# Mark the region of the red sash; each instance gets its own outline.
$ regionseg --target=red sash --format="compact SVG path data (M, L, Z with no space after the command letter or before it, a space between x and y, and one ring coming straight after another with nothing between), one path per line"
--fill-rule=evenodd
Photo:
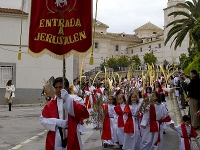
M147 93L144 93L143 96L143 98L146 98L147 97Z
M116 113L118 116L118 127L124 127L124 123L123 116L124 113L121 108L120 105L118 105L114 107L114 109Z
M191 133L189 137L187 131L186 126L183 122L181 125L182 133L183 134L182 138L184 138L184 142L185 150L190 150L190 142L189 141L191 137L195 137L194 138L198 136L198 135L193 126L191 125L190 124L191 129Z
M90 97L88 94L85 99L85 106L88 110L89 109L91 108Z
M105 117L104 118L103 124L102 135L102 139L105 140L111 140L112 139L110 125L110 120L108 110L108 104L103 104L102 106L103 112Z
M127 113L128 117L128 118L124 126L124 132L129 134L130 133L134 133L134 128L132 114L130 110L130 109L129 105L126 105L124 111L124 113Z
M159 129L158 126L156 119L156 113L155 109L154 104L151 104L150 107L150 132L158 132Z
M73 100L73 104L75 117L72 116L68 114L68 134L67 149L80 150L79 141L78 142L77 131L77 124L83 119L89 118L89 114L85 107L79 104L74 101ZM58 113L57 104L55 99L49 101L45 106L42 112L42 116L46 118L58 118ZM55 132L53 131L48 131L46 141L46 150L54 150L55 140Z
M156 113L154 104L150 105L150 132L158 132L158 138L156 142L153 144L155 145L159 144L157 143L160 142L160 124L164 122L168 122L171 121L171 117L169 115L165 118L164 119L160 119L159 121L156 120ZM158 126L157 121L159 124Z
M103 94L100 88L97 88L95 92L101 94L99 95L103 95Z

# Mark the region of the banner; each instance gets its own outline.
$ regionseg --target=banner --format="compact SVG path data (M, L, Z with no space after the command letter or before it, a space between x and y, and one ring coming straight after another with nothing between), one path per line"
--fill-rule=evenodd
M29 53L34 57L39 57L44 54L48 54L58 59L63 59L63 55L68 56L72 54L87 55L90 51L92 44L92 0L32 0L30 21L29 42Z

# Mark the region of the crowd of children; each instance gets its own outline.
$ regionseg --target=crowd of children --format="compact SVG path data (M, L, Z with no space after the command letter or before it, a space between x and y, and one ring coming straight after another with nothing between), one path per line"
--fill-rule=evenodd
M138 79L139 80L132 80L129 84L127 80L123 80L120 84L118 83L114 83L110 90L104 87L104 83L102 81L96 88L90 83L92 82L87 82L86 86L84 90L85 96L84 100L85 106L89 112L93 111L93 105L96 101L96 98L101 98L103 103L101 106L101 111L103 115L103 121L101 126L102 130L102 143L105 148L111 146L118 144L121 149L128 150L163 150L163 134L165 134L165 129L170 126L173 130L177 131L180 136L180 140L179 147L180 150L192 150L192 146L190 138L194 137L195 139L199 137L196 132L190 123L190 118L187 116L183 116L183 123L178 126L174 126L174 123L168 113L167 104L168 97L170 93L168 92L173 89L163 83L163 80L159 80L155 81L153 85L143 85L142 80Z
M119 89L116 91L114 96L108 96L108 98L102 106L104 115L104 120L102 128L102 134L103 146L106 147L118 144L121 149L128 150L163 150L163 134L165 134L165 129L170 126L173 130L177 131L181 138L179 145L179 150L188 150L192 150L192 146L190 138L194 137L195 139L199 137L196 132L190 123L189 124L190 118L187 116L183 116L183 123L178 126L174 126L174 123L170 116L169 117L166 101L168 98L167 92L170 91L162 87L158 81L156 88L154 90L149 86L145 87L145 91L141 91L136 87L131 90L128 95L124 94L123 90ZM189 144L190 149L188 147Z

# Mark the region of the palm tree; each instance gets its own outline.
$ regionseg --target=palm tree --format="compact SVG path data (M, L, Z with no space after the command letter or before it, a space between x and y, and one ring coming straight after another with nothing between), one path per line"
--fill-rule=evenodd
M200 17L200 0L192 0L192 2L188 1L187 1L184 3L178 3L176 6L183 8L184 8L189 11L188 12L184 11L175 11L169 14L168 16L175 16L173 17L179 16L183 16L183 18L182 19L178 19L173 21L169 23L166 27L173 26L168 33L167 37L165 41L165 46L173 36L175 36L170 46L175 42L175 44L174 49L176 50L178 46L181 46L182 42L187 34L188 32L190 37L189 42L191 46L192 42L192 36L190 32L192 28L193 29L195 25L195 21Z

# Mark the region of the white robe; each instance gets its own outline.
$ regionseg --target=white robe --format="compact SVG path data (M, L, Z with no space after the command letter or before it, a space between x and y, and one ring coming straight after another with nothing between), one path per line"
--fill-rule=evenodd
M179 150L187 150L185 149L184 138L182 138L183 135L181 126L180 125L178 126L170 127L177 132L180 137L179 144ZM190 126L186 126L186 129L189 136L191 133L191 127ZM190 146L190 150L193 150L192 142L193 141L189 140ZM196 139L200 137L198 136L196 137L194 138Z
M103 140L103 144L104 143L111 145L115 145L114 144L116 140L116 130L115 126L114 113L115 113L114 108L115 106L111 104L108 104L108 112L110 119L110 126L111 132L112 140Z
M56 133L55 140L55 147L54 145L55 150L66 150L66 148L63 148L61 144L61 139L58 127L56 125L56 120L58 119L54 118L44 118L41 114L39 121L40 119L40 123L48 130L57 132ZM59 118L62 119L63 117L63 99L61 99L57 98L57 103ZM65 120L68 120L68 116L66 112L66 116L65 114L66 117ZM66 132L66 136L68 135L67 132L69 130L65 130Z
M57 150L65 150L68 148L63 148L61 144L61 139L58 127L57 128L56 122L57 118L46 118L41 115L39 121L40 119L40 123L48 130L56 132L55 138L55 142L54 149ZM60 119L64 118L63 117L63 106L65 109L65 120L68 120L68 114L72 115L70 116L75 116L74 113L73 100L69 97L71 96L69 96L64 104L63 103L63 99L61 99L57 98L58 114ZM78 127L77 129L77 135L79 143L80 149L81 150L83 150L82 145L80 134L78 130ZM66 131L66 138L68 134L68 130L64 130Z
M158 138L158 132L150 132L150 110L149 112L150 107L148 106L146 109L146 111L143 116L141 123L141 125L147 127L144 129L142 129L142 136L141 149L144 150L162 150L163 148L163 123L160 124L160 141L156 147L154 144ZM164 105L160 104L154 104L155 110L156 111L156 115L157 125L159 126L158 120L166 118L168 115L168 113ZM165 124L167 124L168 125L174 122L172 121Z
M141 136L139 124L139 118L140 117L136 116L137 111L139 110L140 104L135 104L137 103L130 105L129 105L132 115L134 129L134 133L131 134L125 133L123 147L124 150L141 150L140 145L142 139ZM128 117L127 114L124 114L124 118L126 121Z
M119 145L123 145L124 139L124 127L118 127L118 116L115 112L115 117L116 131L116 136L117 138L115 142L119 142ZM125 107L125 106L124 102L123 104L120 104L120 106L123 112Z
M70 94L69 94L72 99L76 102L77 102L82 105L85 106L84 103L83 99L80 97L76 95ZM80 132L85 132L86 128L86 124L84 121L84 124L78 124L78 127L77 127Z

